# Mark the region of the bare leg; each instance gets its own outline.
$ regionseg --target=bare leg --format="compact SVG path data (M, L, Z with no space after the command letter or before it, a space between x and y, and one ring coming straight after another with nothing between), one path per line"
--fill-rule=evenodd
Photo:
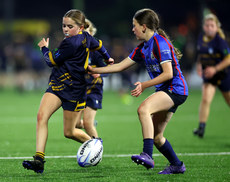
M48 121L50 117L56 110L60 108L61 104L61 100L55 95L51 93L45 93L41 101L39 110L37 116L36 143L36 151L43 152L44 154L46 145L48 134Z
M230 91L226 92L222 92L222 94L225 100L229 107L230 107Z
M84 126L84 130L85 129L87 134L92 137L92 136L97 137L98 137L98 134L96 129L94 125L94 122L97 110L93 109L90 107L86 107L84 111L83 122Z
M173 114L174 113L166 111L162 111L157 113L152 116L152 120L154 125L155 132L154 133L154 142L157 148L159 148L164 144L166 139L165 139L163 135L164 133L164 131L167 125L171 118L172 118Z
M153 138L154 136L154 127L152 121L152 114L162 111L166 111L170 109L174 104L170 97L164 92L160 91L150 96L144 101L142 103L139 107L138 109L138 113L139 119L141 123L142 127L143 138Z
M208 83L204 83L206 84L203 84L202 89L202 99L200 104L199 117L199 121L205 123L207 122L210 110L210 106L212 101L215 94L216 88L214 85Z
M68 111L69 110L64 110L64 134L66 138L70 138L81 143L82 143L90 139L91 139L91 137L83 131L81 129L75 128L77 123L80 119L81 117L82 111L78 112Z

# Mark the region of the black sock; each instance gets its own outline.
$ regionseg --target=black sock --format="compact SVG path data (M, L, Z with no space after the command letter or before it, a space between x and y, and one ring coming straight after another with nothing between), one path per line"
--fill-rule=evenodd
M206 125L206 123L204 122L200 122L199 125L199 129L204 130Z

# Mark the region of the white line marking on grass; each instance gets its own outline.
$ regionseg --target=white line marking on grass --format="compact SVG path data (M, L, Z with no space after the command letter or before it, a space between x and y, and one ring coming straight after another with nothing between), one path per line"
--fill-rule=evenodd
M230 152L220 152L216 153L179 153L176 155L181 156L207 156L224 155L230 155ZM106 154L102 156L108 158L112 158L119 157L117 158L129 157L134 154L117 154L117 155L115 154L111 155L113 154L108 154L106 155ZM28 157L28 156L26 157L0 157L0 160L7 159L30 159L33 157ZM76 155L72 155L70 156L47 156L44 158L76 158ZM154 157L162 156L162 154L153 154Z

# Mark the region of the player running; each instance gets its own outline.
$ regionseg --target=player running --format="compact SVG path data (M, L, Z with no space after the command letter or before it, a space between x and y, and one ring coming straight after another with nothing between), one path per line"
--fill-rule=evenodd
M209 14L204 17L203 29L204 33L198 38L198 51L197 70L198 74L202 77L203 81L202 88L202 97L200 105L199 116L199 124L198 128L193 131L193 133L201 138L204 136L205 128L208 118L210 110L210 106L216 91L217 86L219 88L228 106L230 106L230 50L228 45L225 40L225 36L221 28L221 25L217 17L213 14Z
M77 121L80 121L81 113L85 108L86 90L86 86L85 75L88 64L89 52L98 50L105 60L113 62L113 60L102 45L102 42L97 40L83 30L89 26L85 21L85 16L81 11L72 9L64 15L63 20L62 27L65 38L61 43L57 50L51 51L48 49L49 39L42 39L38 44L44 56L47 65L53 68L50 77L49 86L42 98L37 116L36 146L36 153L33 160L27 160L23 161L23 166L38 173L42 173L44 169L45 150L48 134L48 121L51 116L55 112L61 107L63 108L64 132L65 137L82 143L92 138L90 136L80 129L75 128Z
M101 68L93 68L89 66L89 71L93 73L110 73L119 72L132 66L136 63L144 65L150 76L151 80L143 82L137 82L133 85L137 87L131 91L131 95L137 97L147 88L152 86L156 86L156 92L148 97L147 99L142 102L138 109L138 115L142 127L143 141L143 152L139 155L134 155L130 158L136 163L145 166L147 169L154 168L154 160L152 159L153 145L155 145L160 152L167 158L171 165L167 167L158 174L165 174L184 173L186 169L184 163L179 160L168 140L163 136L165 128L175 112L178 106L186 101L188 94L188 88L180 67L178 59L182 56L178 50L174 47L165 33L159 26L159 19L157 14L151 9L142 9L137 11L133 19L133 31L137 39L143 41L140 45L136 47L130 55L120 63Z

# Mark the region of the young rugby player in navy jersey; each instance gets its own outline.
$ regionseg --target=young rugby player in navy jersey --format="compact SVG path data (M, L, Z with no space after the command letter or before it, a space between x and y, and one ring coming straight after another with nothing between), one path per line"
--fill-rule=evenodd
M80 123L79 121L77 127L80 128L84 128L87 134L92 137L98 137L98 135L97 131L95 127L96 124L95 117L98 109L102 109L103 88L103 77L107 76L109 74L86 74L85 76L87 84L87 92L86 107L82 114L83 118ZM102 67L106 66L106 65L102 56L96 51L92 52L90 52L89 59L89 64L93 67ZM97 30L93 24L92 23L92 22L87 19L86 21L89 25L89 27L84 31L87 31L90 35L94 36L95 35Z
M131 91L131 95L138 97L147 87L156 86L156 92L148 97L138 108L138 115L142 127L143 141L143 152L139 155L133 155L131 158L135 163L143 165L148 169L154 167L154 162L152 158L153 146L154 144L160 152L167 158L171 165L167 167L158 174L163 174L184 173L186 169L184 163L179 160L168 140L163 136L165 128L179 105L183 103L186 99L188 94L188 88L185 80L182 74L178 60L181 56L180 52L172 45L168 37L159 26L159 21L158 16L152 9L142 9L137 11L133 19L133 31L137 39L144 42L138 45L128 57L119 63L109 66L101 68L93 68L89 66L88 68L91 73L112 73L124 70L136 63L143 64L148 72L151 80L143 82L137 82L133 85L137 87Z
M215 94L216 88L217 87L219 88L226 102L230 107L230 50L228 45L225 40L225 36L220 26L220 23L217 17L213 14L209 14L204 17L203 28L204 34L200 35L198 42L198 52L197 71L199 75L203 78L202 91L202 99L200 104L199 117L199 127L193 131L195 135L198 135L201 139L204 135L205 127L207 122L210 110L210 106L212 101Z
M49 39L42 39L38 44L44 56L47 65L53 68L50 77L49 86L42 98L37 116L36 145L36 153L33 160L27 160L23 161L23 166L38 173L42 173L44 169L44 162L45 150L48 134L48 121L52 114L58 110L61 106L63 109L64 131L65 137L82 143L92 138L82 130L75 128L76 124L80 119L82 110L84 110L86 102L85 103L86 93L86 86L85 75L88 64L89 52L92 51L97 51L102 55L105 60L113 62L106 50L102 45L102 42L97 40L87 33L82 30L88 28L88 24L85 21L85 16L80 10L70 10L64 15L63 20L62 27L65 38L61 43L57 50L51 51L48 49Z

